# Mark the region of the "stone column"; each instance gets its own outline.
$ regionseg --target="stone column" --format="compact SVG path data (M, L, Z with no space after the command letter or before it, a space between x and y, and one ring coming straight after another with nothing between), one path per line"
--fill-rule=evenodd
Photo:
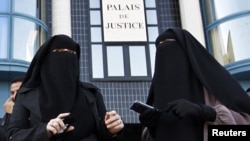
M71 37L71 4L70 0L52 0L52 35L64 34L67 35Z
M182 28L187 30L194 35L201 44L205 45L204 32L203 28L202 17L200 7L199 0L179 0L180 12L181 16Z

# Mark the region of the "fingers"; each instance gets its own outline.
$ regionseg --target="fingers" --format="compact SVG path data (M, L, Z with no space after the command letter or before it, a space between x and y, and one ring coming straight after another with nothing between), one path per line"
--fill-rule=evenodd
M57 118L63 119L69 116L71 114L69 113L62 113L58 115Z
M106 112L105 119L105 124L108 125L109 125L117 121L118 120L122 119L121 118L116 112L117 111L109 111L111 112Z
M56 119L49 120L51 121L48 123L46 129L47 127L47 132L48 130L51 134L52 132L52 135L59 134L65 131L65 130L66 128L67 130L66 131L70 131L74 129L74 128L75 127L71 126L67 129L68 128L67 127L63 122L61 119L56 118Z
M56 118L50 120L47 125L46 128L49 136L50 136L64 132L66 129L66 131L70 131L74 130L74 127L73 126L69 126L67 129L67 125L64 124L63 119L71 114L69 113L61 113L63 114L59 114Z
M181 113L180 109L178 109L178 102L176 101L172 102L170 102L164 110L166 112L172 112L176 117L181 118L183 117Z
M4 108L5 112L11 114L13 109L14 103L10 97L5 101L4 106Z
M7 105L12 104L10 105L14 104L14 102L11 98L10 96L7 100L6 98L5 104Z
M62 132L66 127L61 119L57 118L53 119L51 119L47 125L48 129L54 134L57 134Z
M105 124L107 128L111 134L115 134L117 133L124 128L124 124L119 114L118 115L116 111L109 111L111 112L107 112L105 116Z
M11 97L9 97L6 101L6 102L9 101L7 102L13 101Z

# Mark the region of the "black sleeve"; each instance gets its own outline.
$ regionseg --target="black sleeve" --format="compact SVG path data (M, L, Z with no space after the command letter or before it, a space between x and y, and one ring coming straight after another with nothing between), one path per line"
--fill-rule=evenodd
M1 127L2 125L4 129L7 129L7 127L9 123L9 121L11 114L7 113L6 112L1 122Z
M122 136L124 131L124 129L121 131L116 135L114 135L110 134L105 125L104 120L105 115L107 110L106 111L106 106L105 106L103 98L100 92L98 91L96 94L97 101L96 104L97 104L96 106L99 118L98 118L100 126L99 125L98 133L101 140L110 141L116 141L123 137Z
M10 116L9 124L7 127L7 137L8 141L49 141L49 139L46 130L46 123L39 123L34 126L30 127L29 121L30 117L30 113L29 110L20 103L23 100L16 99L16 100L11 117Z

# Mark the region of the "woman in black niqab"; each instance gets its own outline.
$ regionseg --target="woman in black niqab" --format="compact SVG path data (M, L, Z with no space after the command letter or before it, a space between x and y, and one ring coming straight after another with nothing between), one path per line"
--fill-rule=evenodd
M148 97L147 104L151 105L165 112L148 111L140 115L140 120L143 125L149 128L151 134L155 137L156 141L163 141L167 140L172 141L184 141L186 140L199 141L203 140L203 130L205 122L215 122L219 116L218 115L218 111L210 106L206 105L206 99L205 90L212 97L219 101L223 105L235 112L242 113L250 115L250 99L249 97L240 85L229 73L225 68L218 63L196 39L186 30L177 28L170 28L158 36L155 43L156 45L155 70ZM250 124L249 116L247 122Z
M120 116L115 110L107 112L100 90L95 86L89 83L79 81L79 70L80 46L71 38L65 35L55 35L48 40L39 48L30 65L19 92L13 113L10 120L10 127L8 127L8 136L14 140L37 141L41 140L46 141L52 140L55 141L80 141L91 140L95 141L102 140L112 141L117 139L124 126ZM66 127L67 123L69 126L68 130Z
M155 66L155 72L153 82L154 87L163 87L161 88L154 88L154 91L166 92L170 94L161 94L154 95L155 102L154 103L160 106L159 109L164 107L167 105L160 105L163 103L168 103L168 102L178 98L170 98L172 97L176 97L176 95L180 95L179 97L191 100L191 101L204 103L203 88L204 86L207 90L207 91L220 101L222 103L228 107L239 112L245 112L250 114L250 108L249 97L244 90L240 85L225 68L218 63L198 41L187 31L182 29L176 28L171 28L166 31L157 38L156 43L157 48ZM167 42L160 44L160 40L161 41L168 38L174 38L177 42ZM168 89L166 91L162 89L162 88ZM159 103L158 100L164 101ZM164 95L167 97L169 98L164 98Z
M94 122L93 117L90 113L89 107L83 94L81 94L79 89L80 85L79 78L79 64L80 50L79 45L67 36L63 35L58 35L47 41L40 49L34 58L34 62L32 62L30 67L26 78L23 83L23 86L27 88L39 87L40 94L39 98L40 108L41 113L43 122L47 122L61 113L71 113L70 117L72 118L71 124L74 124L75 130L69 133L69 138L65 134L62 138L65 140L69 140L66 138L76 139L82 136L88 136L84 134L94 132ZM82 133L78 134L81 130Z

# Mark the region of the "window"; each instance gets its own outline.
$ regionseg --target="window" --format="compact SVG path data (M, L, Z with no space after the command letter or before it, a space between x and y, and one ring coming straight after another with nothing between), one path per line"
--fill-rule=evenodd
M8 29L9 21L7 17L5 16L0 16L0 32L1 30L0 35L0 58L2 59L7 58L7 54L8 42Z
M8 58L7 57L8 52L7 54L7 52L9 36L8 37L9 33L8 35L9 31L8 33L9 18L7 16L3 15L1 15L1 13L8 13L9 11L9 0L1 0L0 2L0 32L1 30L0 35L0 59Z
M11 61L9 62L15 61L28 62L24 64L26 64L30 62L34 55L38 47L45 41L47 36L48 28L45 23L46 21L46 1L42 0L12 0L14 1L6 0L1 0L0 3L0 59L7 59Z
M13 51L14 49L13 55L13 59L20 60L24 60L30 63L36 51L38 46L37 40L38 30L35 23L21 18L14 18L14 25L13 32L14 30L13 45ZM23 36L20 36L21 35Z
M14 12L16 13L20 13L34 17L38 16L37 15L37 0L14 0Z
M129 55L130 68L131 76L147 76L148 72L147 74L146 55L145 47L143 46L129 46L129 53L130 57Z
M9 12L9 2L11 1L7 0L1 0L0 3L0 12L4 12L2 13L7 12L5 13Z
M124 64L123 59L124 61L122 46L107 46L107 64L108 76L112 77L113 76L115 77L120 76L124 76Z
M224 65L238 61L250 58L250 53L249 55L250 49L249 45L250 43L250 39L249 41L250 33L250 16L245 16L247 17L237 18L237 19L222 23L208 32L208 34L211 40L210 40L213 52L214 57L222 64Z
M91 64L92 80L98 80L102 81L109 80L107 81L114 80L130 80L128 81L135 80L135 81L142 80L149 80L152 78L154 65L154 59L155 49L154 42L158 34L158 23L156 13L156 7L155 0L144 0L145 17L147 34L147 41L129 42L118 41L116 42L103 42L104 37L103 33L102 16L101 18L102 13L101 4L102 1L98 0L89 1L90 12L90 16L91 52ZM124 14L123 17L127 17Z
M92 59L91 58L92 62L92 77L95 78L104 78L104 74L103 69L104 71L103 55L102 45L98 44L99 45L92 45L91 50L92 48L91 53L92 51L91 55Z
M250 50L249 46L250 42L249 38L250 34L250 8L249 10L250 4L250 0L240 0L242 1L236 0L202 0L205 14L204 19L206 27L206 36L208 40L208 48L212 53L217 60L223 65L225 65L243 60L250 58L250 53L249 55Z

